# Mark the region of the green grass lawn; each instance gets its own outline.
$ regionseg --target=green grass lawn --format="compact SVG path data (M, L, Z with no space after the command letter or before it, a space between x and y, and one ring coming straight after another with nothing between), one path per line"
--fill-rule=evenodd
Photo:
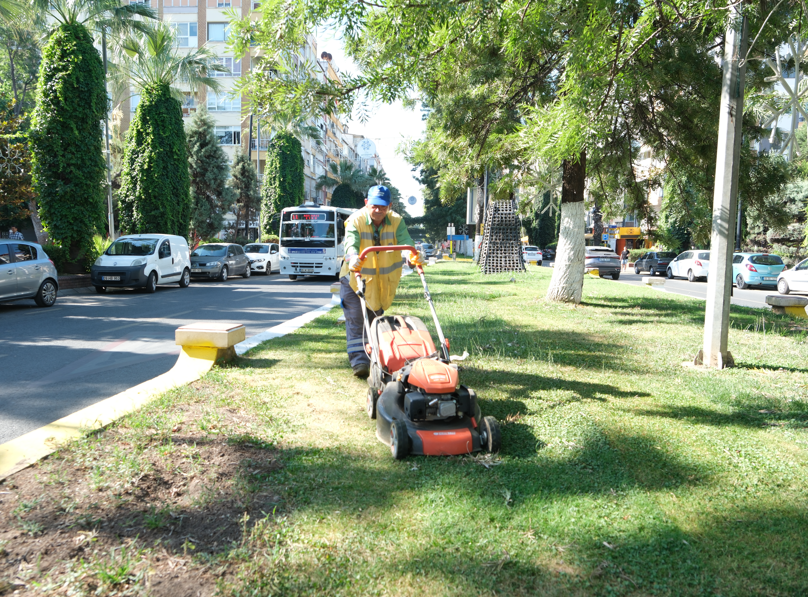
M366 384L350 376L338 308L288 337L273 340L186 388L174 391L102 433L94 434L1 485L0 529L6 520L17 535L0 533L0 555L7 557L0 579L52 594L169 594L184 583L207 594L264 595L808 595L808 401L808 344L805 331L771 312L733 307L730 347L738 367L720 372L683 366L701 348L704 302L587 276L581 306L549 304L544 299L552 270L531 267L527 274L481 276L469 263L451 263L427 268L430 288L453 353L469 352L460 381L478 392L483 414L496 416L502 424L502 452L496 456L393 460L364 411ZM16 569L17 542L56 544L57 531L86 550ZM404 277L392 312L415 314L432 325L418 278ZM181 571L173 586L166 561Z

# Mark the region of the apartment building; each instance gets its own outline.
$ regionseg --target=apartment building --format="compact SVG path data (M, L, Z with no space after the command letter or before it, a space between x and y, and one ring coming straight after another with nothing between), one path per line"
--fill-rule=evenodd
M220 80L222 89L217 93L205 88L197 89L194 94L186 86L183 116L187 118L201 105L205 105L216 122L216 133L231 162L239 149L250 155L261 175L265 170L266 149L270 138L269 131L266 127L259 131L260 123L247 112L249 105L246 97L232 97L232 90L239 78L249 73L251 62L260 58L260 51L246 54L241 60L227 52L226 41L228 35L229 19L225 13L234 10L243 17L253 15L256 19L260 17L259 2L254 0L143 0L145 4L155 9L162 20L168 23L176 30L178 47L193 50L207 44L231 73L214 73ZM381 167L379 156L360 158L355 145L365 137L348 133L347 127L336 117L322 115L307 123L320 129L320 143L308 138L302 141L302 150L305 167L305 199L327 205L332 194L326 189L316 191L316 179L327 172L330 164L346 158L365 171L372 166ZM329 52L318 52L317 40L312 36L308 36L296 59L314 66L314 76L321 80L340 81L338 70ZM120 105L121 116L120 131L126 132L140 97L134 94ZM237 235L257 236L257 217L248 231L240 230Z

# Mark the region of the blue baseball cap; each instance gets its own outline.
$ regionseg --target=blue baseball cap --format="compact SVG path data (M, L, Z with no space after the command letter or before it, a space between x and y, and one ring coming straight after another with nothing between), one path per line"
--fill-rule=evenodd
M368 192L368 205L389 206L391 202L391 196L390 191L386 186L378 185L370 188Z

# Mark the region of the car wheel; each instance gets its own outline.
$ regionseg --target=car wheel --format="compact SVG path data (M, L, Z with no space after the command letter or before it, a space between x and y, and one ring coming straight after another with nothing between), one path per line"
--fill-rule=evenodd
M251 274L251 270L249 265L247 265L245 269L245 271L243 275L244 278L250 278Z
M636 275L640 275L641 271L639 267L635 266L634 271L634 272Z
M97 294L104 294L107 292L107 288L103 286L95 286L95 290Z
M612 279L616 281L617 280L619 280L620 274L620 272L614 272L612 275Z
M190 284L191 280L190 275L190 270L187 268L185 268L182 274L178 285L182 288L187 288Z
M228 278L228 270L227 266L223 266L221 271L219 275L219 280L225 282Z
M289 275L289 280L293 281L297 280L298 275Z
M696 281L696 277L694 275L692 270L688 270L687 277L688 281L692 283Z
M736 275L736 285L739 290L748 288L748 284L746 284L741 274Z
M156 272L150 272L145 288L146 293L154 293L157 288L157 276Z
M652 276L656 276L656 272L657 274L655 267L651 267L649 271L649 275Z
M34 299L37 305L41 307L51 307L56 302L57 296L57 288L53 280L47 279L40 286Z
M671 268L668 268L666 271L666 275L667 279L673 279L674 277Z
M786 280L782 278L777 282L777 288L779 293L785 295L789 294L790 290L790 289Z
M406 424L401 420L396 419L392 421L391 430L391 451L394 458L400 460L406 458L410 451L409 440Z
M482 420L479 427L480 435L480 441L482 449L487 452L492 453L499 452L501 445L501 435L498 423L494 417L486 416Z

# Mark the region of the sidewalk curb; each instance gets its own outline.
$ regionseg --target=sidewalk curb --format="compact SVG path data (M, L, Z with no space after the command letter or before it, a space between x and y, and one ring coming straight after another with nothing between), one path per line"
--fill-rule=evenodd
M102 428L145 405L158 395L174 388L194 382L200 378L212 368L216 359L192 357L183 351L172 369L166 373L131 388L5 443L0 446L0 482L56 451L65 442L80 437L87 432ZM291 333L330 310L340 302L338 295L332 295L331 302L260 333L236 345L236 354L242 355L265 341Z

